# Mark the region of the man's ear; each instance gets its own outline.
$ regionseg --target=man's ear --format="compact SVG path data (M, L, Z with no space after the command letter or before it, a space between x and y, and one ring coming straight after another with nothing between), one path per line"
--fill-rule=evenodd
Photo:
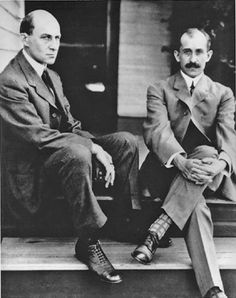
M207 62L210 60L213 54L213 51L211 50L210 49L207 53Z
M20 34L21 40L24 46L28 46L28 39L29 35L26 33L22 33Z
M177 62L180 62L179 53L179 51L175 50L174 51L174 56Z

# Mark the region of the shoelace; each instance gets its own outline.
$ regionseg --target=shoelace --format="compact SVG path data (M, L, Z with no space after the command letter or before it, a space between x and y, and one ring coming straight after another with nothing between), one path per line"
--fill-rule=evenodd
M102 263L106 264L108 261L106 257L99 244L97 244L94 246L89 247L89 253L93 254L91 255L93 256L97 256L99 260L100 263Z

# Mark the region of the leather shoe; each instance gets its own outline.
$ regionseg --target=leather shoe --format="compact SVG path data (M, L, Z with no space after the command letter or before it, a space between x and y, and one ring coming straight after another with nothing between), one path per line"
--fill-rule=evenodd
M147 264L150 263L154 255L156 250L159 246L159 242L160 243L156 234L151 232L149 232L149 233L145 240L144 240L143 244L139 245L131 254L131 256L139 262L143 264Z
M78 240L75 247L75 254L76 258L86 264L90 270L96 274L102 281L110 283L120 283L122 280L120 276L116 271L106 256L103 250L102 249L99 241L97 241L93 244L89 244L83 241L79 240Z
M214 287L210 289L205 296L205 298L227 298L227 297L224 292L219 289L219 287Z

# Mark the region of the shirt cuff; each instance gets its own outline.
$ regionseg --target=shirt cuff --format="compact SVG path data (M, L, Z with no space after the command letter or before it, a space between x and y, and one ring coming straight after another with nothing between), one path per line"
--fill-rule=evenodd
M165 164L165 167L168 168L172 168L174 165L172 163L174 159L176 156L176 155L181 154L185 154L185 152L184 151L180 151L178 152L177 152L171 155L171 156Z
M223 151L221 151L218 158L220 160L224 160L227 164L226 168L222 171L222 174L228 177L230 177L232 171L231 160L227 153Z

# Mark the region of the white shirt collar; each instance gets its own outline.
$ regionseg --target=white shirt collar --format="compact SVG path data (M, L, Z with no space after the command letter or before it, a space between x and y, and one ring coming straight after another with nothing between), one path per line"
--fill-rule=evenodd
M40 77L42 76L43 72L46 68L46 65L41 64L35 60L23 49L23 54L26 59L34 69Z
M189 76L182 72L184 71L180 70L181 74L183 77L187 85L189 91L190 89L191 84L192 86L192 82L194 82L194 86L195 88L197 84L199 80L200 80L204 73L202 72L201 74L194 78L189 77Z

